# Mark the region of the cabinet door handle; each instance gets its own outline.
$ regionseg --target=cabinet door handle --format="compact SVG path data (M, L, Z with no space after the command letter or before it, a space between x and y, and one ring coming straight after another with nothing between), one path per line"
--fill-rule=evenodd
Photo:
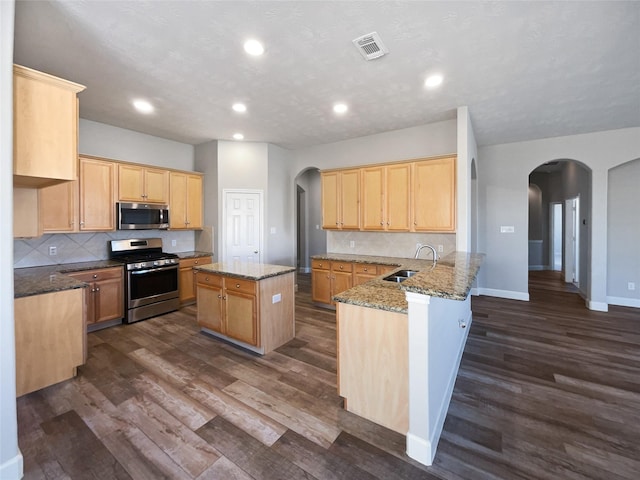
M384 224L384 222L380 222L380 225L383 226Z
M205 281L208 282L209 281L209 277L205 277Z
M93 277L94 279L98 277L98 275L97 274L93 274Z
M100 290L100 288L98 287L94 290L97 292L101 291Z
M80 223L80 226L84 226L85 224L84 220L83 222L82 220Z
M226 295L221 298L224 300L226 300Z
M236 288L240 288L240 284L238 283L236 283Z
M341 264L339 268L340 268L342 271L343 267Z
M194 264L195 262L196 266L198 264L198 260L195 260Z
M220 300L222 297L219 293L217 296Z

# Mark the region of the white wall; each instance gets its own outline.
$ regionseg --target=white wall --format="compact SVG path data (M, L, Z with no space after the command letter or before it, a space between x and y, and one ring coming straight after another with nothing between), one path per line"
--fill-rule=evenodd
M640 158L610 170L608 184L608 253L607 257L608 279L607 292L609 303L640 308L640 215L638 211L640 204ZM635 290L628 290L628 282L635 282Z
M213 258L216 262L219 247L218 242L218 236L214 233L218 230L218 143L216 140L198 145L194 149L194 170L204 173L203 184L203 216L204 224L207 228L207 232L196 232L196 245L200 250L213 251ZM215 230L211 236L210 232L212 226ZM200 242L201 239L206 241Z
M294 170L296 174L310 167L323 169L338 168L396 161L456 153L457 144L456 119L399 130L391 131L373 135L300 149L294 151L295 161Z
M459 107L457 111L457 129L456 196L457 200L456 207L456 250L469 252L472 251L472 232L471 228L474 211L472 208L471 187L471 183L472 161L477 158L477 146L468 107Z
M84 154L131 162L189 171L194 171L194 149L193 145L182 143L84 119L80 119L79 130L79 152Z
M593 254L588 265L591 283L587 286L588 306L594 309L606 310L607 260L603 252L607 252L607 186L609 169L636 158L640 157L640 128L624 129L482 147L479 148L477 165L480 208L479 237L478 250L488 254L479 274L478 283L481 293L524 299L528 298L528 234L528 177L530 172L540 164L550 160L569 159L580 161L592 170L591 233L590 243ZM515 226L515 234L499 234L500 225Z
M15 375L14 293L13 282L13 240L12 236L13 222L12 218L13 134L13 107L12 100L13 66L14 0L0 1L0 202L4 207L5 214L0 219L0 263L0 312L0 388L0 478L10 480L22 478L23 468L22 457L18 447L17 434Z
M266 263L289 266L296 266L296 260L291 245L296 246L296 222L291 220L295 215L295 200L290 199L290 193L294 180L289 168L292 161L292 152L273 145L268 144L268 185L266 195L265 215Z
M224 189L236 189L259 190L265 193L262 199L266 202L266 197L268 186L268 144L262 143L223 141L218 141L218 225L214 225L217 231L218 245L218 260L223 260L224 227L222 223L224 219L223 208ZM267 207L263 204L264 218L264 225L267 221ZM266 256L261 259L266 262ZM266 241L262 249L266 247ZM289 246L292 252L293 246Z

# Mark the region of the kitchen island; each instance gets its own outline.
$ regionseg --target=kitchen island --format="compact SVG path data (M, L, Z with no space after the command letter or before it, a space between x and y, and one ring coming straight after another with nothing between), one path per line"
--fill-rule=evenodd
M338 354L338 393L344 397L346 409L407 436L407 454L425 465L432 464L448 408L462 354L471 322L471 308L469 292L483 259L482 255L456 252L436 262L407 259L393 259L400 269L418 270L418 273L400 283L385 281L383 275L334 296L337 308ZM352 256L327 254L328 260L345 261L356 261ZM381 263L384 258L377 258L375 263Z
M264 354L271 351L294 338L295 332L294 308L295 302L295 268L276 265L239 262L231 262L193 266L196 273L197 307L197 320L202 331L257 353Z

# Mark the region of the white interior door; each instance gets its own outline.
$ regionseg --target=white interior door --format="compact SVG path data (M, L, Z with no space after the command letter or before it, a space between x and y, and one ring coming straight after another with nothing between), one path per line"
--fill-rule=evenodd
M224 218L225 232L224 253L223 257L225 262L239 262L262 263L262 191L224 190Z
M570 283L578 283L579 253L579 210L578 197L565 200L565 282Z

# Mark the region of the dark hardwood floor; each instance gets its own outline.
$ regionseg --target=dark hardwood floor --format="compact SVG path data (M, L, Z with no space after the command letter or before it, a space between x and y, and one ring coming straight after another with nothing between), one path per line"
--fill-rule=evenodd
M262 358L199 333L193 307L135 324L89 333L89 359L76 378L18 399L19 443L24 456L25 478L118 479L200 478L211 479L638 479L640 470L640 314L638 310L612 307L608 313L588 311L579 295L567 290L559 277L536 271L532 276L530 303L475 296L472 302L474 318L434 466L426 468L405 456L405 437L342 410L336 391L335 313L311 306L308 276L299 275L300 290L296 298L296 339Z

